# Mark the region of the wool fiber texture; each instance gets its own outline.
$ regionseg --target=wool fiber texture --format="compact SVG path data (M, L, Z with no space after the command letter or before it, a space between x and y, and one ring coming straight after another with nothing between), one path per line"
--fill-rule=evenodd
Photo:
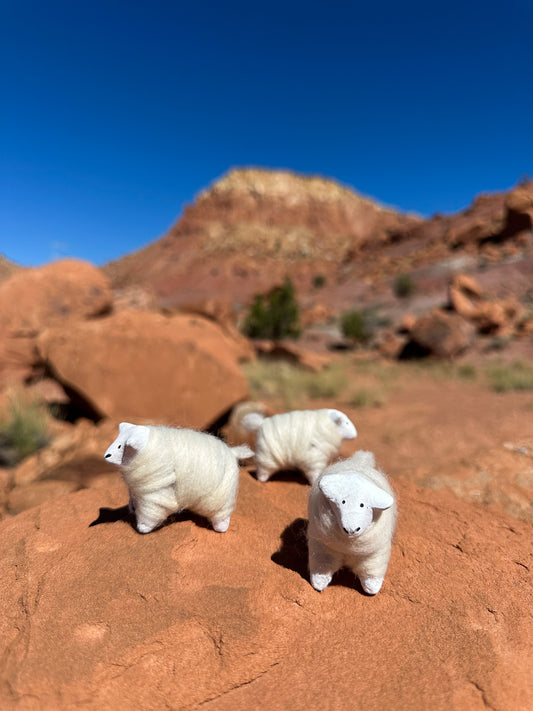
M309 550L309 565L312 576L314 570L330 576L337 570L344 566L350 568L360 579L366 592L374 593L371 582L366 586L365 581L380 580L378 590L385 575L390 557L392 540L397 518L397 507L393 491L385 474L376 468L373 453L358 451L350 458L331 465L318 477L311 488L308 505L309 523L308 528ZM324 495L320 488L320 483L325 477L348 472L363 476L393 498L394 502L391 507L383 510L375 509L373 521L359 537L352 538L347 536L341 526L333 505Z
M285 469L301 469L311 482L339 452L342 437L338 429L330 417L327 409L319 410L294 411L277 415L264 419L258 431L255 450L255 458L258 469L271 473Z
M140 453L129 463L120 467L137 511L140 507L149 518L163 520L172 513L185 509L209 518L225 519L233 510L237 494L239 478L239 467L235 453L224 443L214 436L191 430L150 425L148 443Z

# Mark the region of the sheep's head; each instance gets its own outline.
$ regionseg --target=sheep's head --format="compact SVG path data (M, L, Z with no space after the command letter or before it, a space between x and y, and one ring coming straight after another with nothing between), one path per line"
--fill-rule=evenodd
M319 488L334 510L340 528L351 538L355 538L363 534L375 519L375 510L384 510L389 508L394 504L394 499L390 494L379 487L362 474L352 471L323 476L319 482Z
M330 418L336 426L343 439L352 439L358 436L355 426L347 416L341 411L334 409L329 409L328 414Z
M148 440L149 432L149 428L145 426L122 422L119 426L119 434L115 441L109 446L105 453L104 457L108 462L119 465L128 464L144 447Z

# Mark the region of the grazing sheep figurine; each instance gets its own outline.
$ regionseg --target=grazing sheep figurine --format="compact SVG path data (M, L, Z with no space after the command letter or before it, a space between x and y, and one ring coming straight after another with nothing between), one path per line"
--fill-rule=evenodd
M310 579L312 586L319 591L325 589L331 581L333 574L343 566L350 568L358 577L365 592L375 595L381 588L389 561L397 511L394 495L386 477L375 468L374 455L370 452L358 451L351 458L336 463L326 469L313 485L309 497L309 517L308 534Z
M274 472L286 469L300 469L312 484L338 453L343 439L351 439L357 436L356 428L345 414L335 409L293 411L264 418L260 413L250 413L242 418L242 427L249 431L257 431L255 451L255 460L257 468L257 477L259 481L266 482Z
M227 531L236 500L239 478L238 460L253 456L253 451L247 446L230 448L217 437L188 429L120 423L118 438L108 447L104 459L119 466L130 494L130 511L135 512L138 532L148 533L161 524L171 514L185 509L208 518L217 532Z

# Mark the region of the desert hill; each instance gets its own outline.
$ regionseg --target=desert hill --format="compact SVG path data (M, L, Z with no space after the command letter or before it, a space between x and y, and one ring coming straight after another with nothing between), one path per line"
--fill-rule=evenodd
M316 272L337 273L340 265L350 262L362 247L370 243L386 243L393 233L419 225L420 219L384 207L333 181L315 177L303 177L288 172L251 169L233 170L202 193L164 237L141 251L109 264L105 269L116 289L139 285L153 292L165 306L176 306L190 300L216 295L233 303L245 302L252 293L272 287L289 268L294 280L303 288Z
M240 310L257 292L263 292L281 282L285 274L290 274L304 305L311 308L320 303L335 313L353 304L354 299L368 300L386 292L395 276L406 272L421 282L421 291L442 290L449 275L459 269L480 272L509 261L518 262L531 255L533 248L533 182L525 182L508 192L480 196L463 212L448 216L437 215L427 220L384 207L333 181L279 171L235 169L204 191L164 237L144 249L109 264L104 268L117 294L140 290L146 294L145 302L153 300L161 307L172 308L215 298ZM324 287L316 291L317 277Z
M18 270L19 268L18 266L0 254L0 282L6 279Z

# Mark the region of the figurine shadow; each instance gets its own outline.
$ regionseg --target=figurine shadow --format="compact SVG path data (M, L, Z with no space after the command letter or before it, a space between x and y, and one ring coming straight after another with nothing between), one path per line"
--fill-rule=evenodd
M308 519L297 518L285 528L281 535L281 544L279 549L271 556L271 560L278 565L296 573L310 584L310 579L308 565L308 552L307 535ZM329 586L341 586L354 589L363 595L367 596L358 579L350 569L342 568L335 573Z
M302 471L298 469L288 469L284 470L280 470L272 474L268 481L268 482L263 482L266 484L271 481L290 482L294 482L308 485L309 483ZM256 470L249 470L250 475L254 477L257 481L257 474Z
M138 533L136 526L136 519L135 514L131 513L127 505L113 509L108 507L100 507L98 518L89 524L90 528L98 525L122 521L128 524ZM211 525L207 519L196 514L192 513L187 510L183 510L169 516L161 525L154 529L154 532L175 523L190 521L200 528L211 529ZM148 535L144 534L139 533L139 535Z

